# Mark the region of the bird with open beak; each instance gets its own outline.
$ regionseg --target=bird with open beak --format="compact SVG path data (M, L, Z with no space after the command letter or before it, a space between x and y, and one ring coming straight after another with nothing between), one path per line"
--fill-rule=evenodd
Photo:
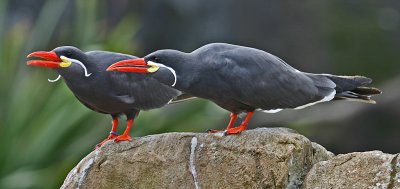
M231 118L224 134L236 134L246 130L249 122L255 110L260 110L270 113L274 113L284 109L299 109L319 103L335 100L354 100L369 103L376 103L371 99L372 95L380 94L381 90L370 87L364 87L373 80L362 76L339 76L328 74L317 74L302 72L292 67L278 57L259 49L223 43L212 43L199 48L191 53L187 53L175 50L159 50L142 58L119 61L107 68L108 71L130 72L150 75L159 81L183 92L202 98L208 99L225 109L231 112ZM247 113L245 120L237 127L233 127L238 113ZM217 129L210 132L218 132Z
M97 112L112 115L112 127L109 136L103 141L96 146L99 147L109 140L113 140L117 142L126 140L131 141L130 130L134 122L135 117L139 114L140 110L147 110L164 106L181 94L179 91L159 82L155 79L142 74L120 73L116 73L106 72L106 68L115 62L130 59L138 58L130 55L104 51L96 51L84 52L77 48L70 46L63 46L50 51L40 51L31 53L26 57L30 58L34 57L38 59L28 61L26 65L51 68L58 72L59 76L57 80L62 77L69 88L80 102L89 108ZM122 135L117 135L118 117L124 114L127 118L127 125L126 129Z

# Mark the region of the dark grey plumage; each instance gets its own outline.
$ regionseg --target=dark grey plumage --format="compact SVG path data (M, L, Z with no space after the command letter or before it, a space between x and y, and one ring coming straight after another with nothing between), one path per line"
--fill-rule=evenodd
M106 71L107 67L117 61L138 58L133 56L117 53L102 51L93 51L85 53L75 47L67 46L59 47L49 52L41 51L31 53L27 57L38 57L46 60L32 60L27 62L28 65L33 65L53 68L57 71L80 102L89 108L100 113L110 114L112 117L112 126L110 134L107 138L96 146L99 147L109 140L113 140L117 142L126 140L131 141L132 139L129 134L135 118L141 110L146 110L161 107L168 103L178 96L181 92L175 89L169 87L157 81L156 79L146 75L109 72ZM118 117L124 113L127 118L127 126L122 136L116 133L119 121Z
M84 104L91 109L98 112L109 114L116 116L124 113L129 118L134 118L140 110L146 110L161 107L180 94L180 92L165 85L160 83L154 78L141 74L131 74L125 73L107 72L106 68L116 61L135 58L135 56L105 51L91 51L85 53L74 47L66 46L64 47L59 47L53 50L58 56L65 56L69 58L78 60L84 64L91 75L89 77L85 77L83 68L77 64L73 64L67 68L57 68L56 70L63 78L67 85L78 99Z
M379 89L363 87L371 82L371 79L360 76L338 76L327 74L319 74L305 73L295 69L276 56L261 50L235 45L220 43L212 43L204 46L190 53L186 53L174 50L162 50L151 53L142 59L118 61L106 70L113 71L147 73L162 83L194 96L211 100L223 108L232 112L230 121L224 134L237 134L245 130L255 110L260 109L272 113L288 108L299 109L321 102L330 101L336 99L345 99L358 100L364 102L374 102L369 96L380 93ZM242 112L246 112L246 117L238 127L234 127L237 115ZM212 130L209 132L218 132L218 130Z
M177 82L174 88L198 97L209 99L225 109L235 113L242 112L250 112L256 109L271 110L291 108L301 108L317 102L328 101L335 99L354 99L371 102L370 95L379 94L379 89L363 87L363 86L370 83L371 79L360 76L337 76L326 74L317 74L305 73L295 69L276 56L261 50L235 45L220 43L212 43L204 46L190 53L186 53L174 50L161 50L150 54L145 57L145 62L154 62L162 64L175 70L177 77ZM151 75L161 82L170 85L173 80L173 76L167 68L160 68L160 70Z

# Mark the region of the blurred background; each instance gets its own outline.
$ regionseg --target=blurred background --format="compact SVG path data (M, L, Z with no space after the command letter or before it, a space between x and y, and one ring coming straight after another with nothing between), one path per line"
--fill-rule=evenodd
M378 104L374 105L351 102L338 102L322 104L298 111L283 111L277 114L256 113L249 127L290 127L335 153L345 153L354 151L381 150L388 153L400 153L400 0L375 1L369 0L304 1L298 4L292 1L170 0L121 0L117 1L73 0L0 0L0 188L58 188L70 170L101 141L108 135L111 120L110 116L92 112L77 101L63 81L48 83L47 78L54 78L58 75L51 70L26 66L26 55L32 51L51 50L57 46L72 45L84 50L108 50L142 56L158 49L169 48L189 52L209 42L224 42L258 48L277 55L298 69L308 72L334 73L341 75L365 75L374 79L373 85L382 89L384 93L376 98ZM228 112L204 100L195 100L141 113L133 128L132 135L136 137L165 132L204 132L208 129L224 129L229 119ZM120 131L125 128L125 122L121 121Z

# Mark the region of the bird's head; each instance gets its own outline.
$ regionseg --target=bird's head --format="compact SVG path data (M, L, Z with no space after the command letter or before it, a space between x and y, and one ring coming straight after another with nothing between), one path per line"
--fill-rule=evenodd
M177 79L177 73L180 69L183 64L181 64L183 57L183 52L178 51L174 50L160 50L146 56L143 58L122 60L113 64L107 68L107 71L131 72L136 73L151 73L155 74L159 78L161 78L163 82L171 84L171 86L175 86ZM165 81L169 80L168 82Z
M73 73L73 72L77 73L81 73L83 70L86 77L90 76L86 67L84 63L86 58L86 54L78 48L70 46L64 46L55 48L51 51L39 51L31 53L26 58L33 58L31 57L40 58L39 60L31 60L27 61L27 65L32 66L37 66L57 69L60 72L65 72L67 71Z

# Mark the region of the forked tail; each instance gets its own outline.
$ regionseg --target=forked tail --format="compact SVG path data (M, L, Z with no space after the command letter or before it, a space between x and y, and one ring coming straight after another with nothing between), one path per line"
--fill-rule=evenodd
M336 84L335 91L336 89L336 94L333 100L349 100L375 104L376 102L370 98L372 97L371 96L377 95L382 93L379 89L372 87L365 87L365 85L372 83L372 79L362 76L339 76L326 74L322 74L331 80Z

